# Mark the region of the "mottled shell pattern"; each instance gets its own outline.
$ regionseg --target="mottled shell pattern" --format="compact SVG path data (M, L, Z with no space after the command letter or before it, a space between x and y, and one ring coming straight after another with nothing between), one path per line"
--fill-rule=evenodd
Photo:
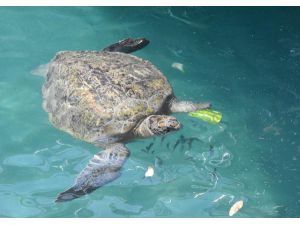
M102 137L121 137L131 132L136 125L147 116L159 113L166 103L166 101L172 94L172 89L164 75L154 66L149 62L132 55L114 52L94 51L65 51L58 52L49 65L46 82L43 87L43 107L49 114L49 118L55 127L67 132L80 139L93 143Z

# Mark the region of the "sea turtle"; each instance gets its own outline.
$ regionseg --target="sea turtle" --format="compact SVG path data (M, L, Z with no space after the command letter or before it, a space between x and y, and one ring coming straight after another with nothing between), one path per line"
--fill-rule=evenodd
M155 66L148 61L126 53L133 52L146 46L150 42L144 38L129 38L111 45L100 51L59 51L49 64L46 73L46 80L43 86L43 108L49 115L49 120L55 127L68 133L75 137L104 149L93 156L86 167L81 171L72 187L58 195L56 202L68 201L77 198L90 192L117 178L120 174L120 170L130 152L125 143L135 138L144 138L159 135L163 135L171 131L180 129L181 125L174 116L168 115L174 112L188 112L211 107L209 103L194 103L190 101L181 101L177 100L167 79Z

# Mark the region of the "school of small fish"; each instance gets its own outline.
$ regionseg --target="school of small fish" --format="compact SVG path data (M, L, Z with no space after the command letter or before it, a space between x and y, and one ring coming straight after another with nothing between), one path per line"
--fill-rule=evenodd
M242 200L240 200L236 202L231 206L228 213L230 217L234 215L243 207L244 203ZM152 177L154 174L154 167L149 165L146 171L144 176L145 178L150 177ZM155 167L159 166L162 162L162 160L158 157L156 157L155 160ZM225 197L227 196L223 194L212 202L216 203L221 200ZM194 198L198 198L200 196L204 194L205 193L197 193L194 197ZM151 143L150 146L149 146L145 148L150 148L146 150L149 150L153 145L153 143ZM225 155L226 157L228 153L225 153L222 158L222 160ZM182 141L184 138L185 137L181 137L181 139L178 139ZM175 147L175 149L178 144L177 142L174 147ZM211 147L210 146L211 150L213 149L212 145Z

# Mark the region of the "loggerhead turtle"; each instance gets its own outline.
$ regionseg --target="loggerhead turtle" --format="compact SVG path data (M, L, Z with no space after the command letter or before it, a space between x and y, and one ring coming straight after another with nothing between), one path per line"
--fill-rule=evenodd
M120 174L120 170L130 152L125 143L135 138L144 138L159 135L163 135L171 131L179 129L181 125L175 117L168 115L175 112L188 112L211 107L209 103L194 103L190 101L178 101L174 95L172 89L165 76L152 64L148 61L126 53L133 52L146 46L150 42L143 38L133 39L129 38L111 45L100 51L59 51L49 64L46 73L46 81L43 87L43 108L49 115L49 119L55 127L68 133L75 137L105 149L93 156L78 176L73 186L57 196L56 202L68 201L77 198L90 192L117 178Z

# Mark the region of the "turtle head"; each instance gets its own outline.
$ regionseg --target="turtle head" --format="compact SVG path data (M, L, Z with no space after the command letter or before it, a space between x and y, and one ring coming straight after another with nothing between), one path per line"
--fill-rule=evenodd
M134 131L135 134L140 137L147 137L157 135L163 135L169 132L174 131L180 129L181 125L180 123L176 118L172 116L162 115L151 115L146 118L138 125Z
M171 131L175 131L179 129L180 129L181 125L179 121L174 117L173 116L161 115L154 115L149 117L149 128L155 136L156 135L163 135Z
M122 40L104 49L104 51L118 52L129 53L136 51L143 48L149 44L150 42L150 41L144 38L129 38Z

